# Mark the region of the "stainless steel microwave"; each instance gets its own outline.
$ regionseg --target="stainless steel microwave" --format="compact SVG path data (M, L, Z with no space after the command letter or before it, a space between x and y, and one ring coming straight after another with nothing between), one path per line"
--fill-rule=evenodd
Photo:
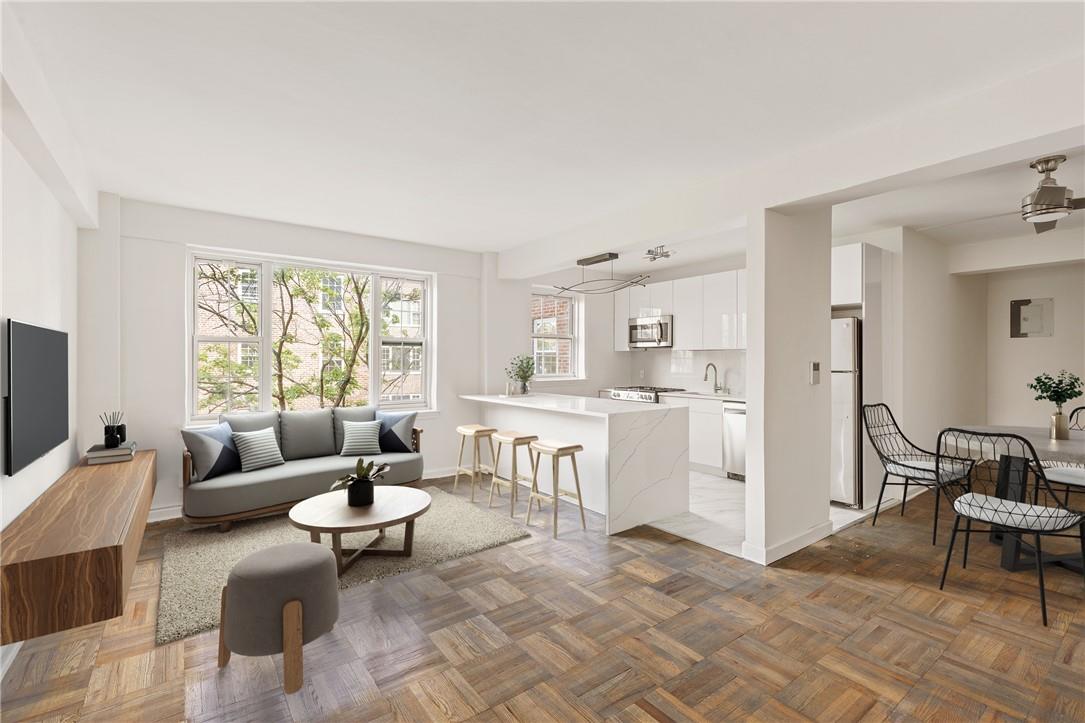
M669 315L630 318L628 324L628 344L630 348L668 348L673 346L673 316Z

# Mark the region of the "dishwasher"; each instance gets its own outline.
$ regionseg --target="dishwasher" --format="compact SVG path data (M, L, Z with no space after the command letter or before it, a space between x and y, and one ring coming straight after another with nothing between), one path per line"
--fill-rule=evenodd
M746 414L746 407L745 403L729 402L723 402L723 455L724 473L729 478L745 481Z

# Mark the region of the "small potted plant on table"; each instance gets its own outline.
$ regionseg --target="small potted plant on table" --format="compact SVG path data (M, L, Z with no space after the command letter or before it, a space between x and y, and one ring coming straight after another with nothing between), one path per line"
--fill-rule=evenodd
M1082 381L1080 377L1065 370L1061 370L1056 377L1046 373L1037 376L1027 387L1037 393L1035 399L1039 401L1050 401L1056 405L1056 412L1051 416L1050 433L1051 438L1057 440L1069 439L1069 431L1067 418L1063 413L1062 406L1066 402L1082 396Z
M528 355L517 355L512 358L506 368L506 375L514 383L510 387L509 392L510 396L514 394L525 395L529 394L531 381L535 372L535 366L534 359Z
M366 463L363 458L359 458L356 464L355 473L346 475L336 480L329 490L347 489L347 500L349 506L356 507L372 505L374 500L374 484L376 480L381 478L391 467L387 464L381 464L378 468L373 461Z

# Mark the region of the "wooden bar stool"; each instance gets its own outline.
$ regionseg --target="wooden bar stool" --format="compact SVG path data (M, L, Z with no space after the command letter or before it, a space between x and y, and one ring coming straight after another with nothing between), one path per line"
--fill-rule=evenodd
M583 451L582 445L549 440L530 442L530 449L535 455L531 491L529 497L526 523L530 524L532 499L538 502L545 500L551 501L553 506L553 536L557 538L558 518L558 500L560 495L575 498L579 507L582 524L582 528L586 530L586 523L582 501L576 457L576 453ZM542 454L550 455L553 481L553 493L549 496L538 492L538 472ZM572 463L576 492L561 489L559 485L559 462L562 457L568 457Z
M510 491L510 516L515 516L518 483L519 479L532 483L532 476L518 472L518 449L522 447L527 449L533 475L535 470L535 459L532 454L530 448L531 443L538 440L537 436L514 431L502 430L492 435L492 440L497 442L497 452L494 461L494 471L492 475L488 507L492 505L493 494L496 486L499 496L501 487L508 487ZM502 449L505 444L511 445L511 469L509 478L501 478L498 472Z
M455 493L460 475L465 474L470 477L471 501L474 502L476 485L480 485L483 474L492 474L494 470L495 453L493 443L493 435L497 429L478 424L470 424L457 426L457 432L461 437L457 467L454 482L453 492ZM463 453L468 438L472 439L473 451L473 462L470 468L463 467ZM480 441L485 438L488 442L491 461L489 466L482 464L480 454L481 448Z

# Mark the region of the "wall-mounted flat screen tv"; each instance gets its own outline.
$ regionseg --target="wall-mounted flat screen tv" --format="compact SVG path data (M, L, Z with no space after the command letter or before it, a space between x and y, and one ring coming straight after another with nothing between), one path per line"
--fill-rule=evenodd
M7 324L4 369L5 474L12 475L68 439L69 422L68 379L68 335L63 332L9 320Z

